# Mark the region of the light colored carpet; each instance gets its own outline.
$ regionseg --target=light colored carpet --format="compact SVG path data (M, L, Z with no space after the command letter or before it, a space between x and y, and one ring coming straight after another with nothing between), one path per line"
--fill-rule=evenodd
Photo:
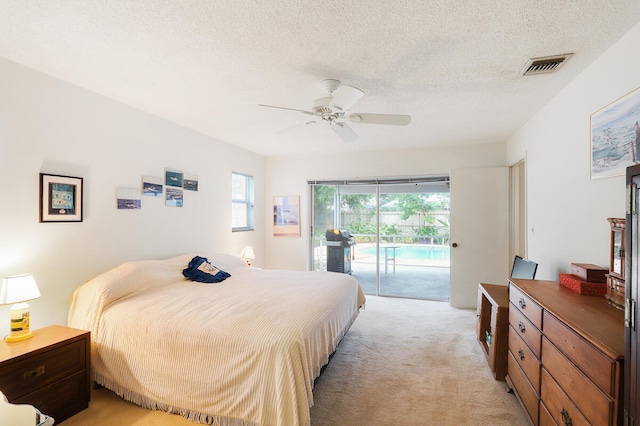
M317 382L314 392L314 405L311 410L312 426L409 425L463 425L510 426L529 425L513 394L507 393L505 383L494 380L475 336L476 311L452 309L447 303L368 296L367 305L341 343L332 361ZM90 407L63 423L67 426L146 425L195 425L178 416L146 410L124 401L106 389L93 391Z

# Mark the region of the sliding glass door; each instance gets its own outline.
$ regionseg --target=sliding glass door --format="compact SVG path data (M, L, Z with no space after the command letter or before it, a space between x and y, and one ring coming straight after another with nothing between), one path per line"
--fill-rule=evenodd
M315 270L327 270L351 274L356 277L367 294L439 300L449 300L449 195L446 177L431 177L406 181L378 181L374 182L352 181L336 183L320 182L311 183L314 239L311 255ZM346 255L348 245L350 271L336 271L333 265L327 263L327 259L340 250L339 254ZM344 235L351 236L350 241L332 241ZM334 237L333 230L338 230L339 236Z

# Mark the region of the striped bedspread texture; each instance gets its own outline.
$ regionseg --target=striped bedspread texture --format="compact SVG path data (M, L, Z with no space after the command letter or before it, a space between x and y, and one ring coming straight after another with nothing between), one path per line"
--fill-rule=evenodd
M140 261L125 263L86 282L74 292L68 319L68 326L91 331L93 379L126 399L143 407L177 413L197 423L225 425L310 425L309 409L313 404L312 383L364 305L365 296L357 280L349 275L331 272L270 270L251 268L239 257L223 254L206 256L213 265L231 274L224 282L209 284L194 282L183 277L182 272L194 255L186 254L168 259Z

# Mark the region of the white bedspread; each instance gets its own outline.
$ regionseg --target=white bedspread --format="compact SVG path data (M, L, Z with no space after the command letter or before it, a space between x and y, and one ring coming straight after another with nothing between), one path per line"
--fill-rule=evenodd
M92 331L92 369L95 380L129 400L144 407L175 412L197 422L230 425L306 425L310 424L309 409L313 404L312 388L313 382L364 304L364 295L357 281L351 276L337 273L264 270L246 267L242 259L227 255L208 256L211 263L232 275L217 285L189 281L180 274L194 255L184 255L170 259L126 263L91 280L75 291L69 314L69 326Z

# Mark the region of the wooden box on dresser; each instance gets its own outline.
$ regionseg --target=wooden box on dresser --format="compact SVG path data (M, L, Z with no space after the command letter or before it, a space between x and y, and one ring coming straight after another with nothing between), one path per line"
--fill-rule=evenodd
M509 342L507 383L514 392L534 425L622 425L622 388L624 348L624 313L611 306L604 297L580 295L552 281L511 279L509 287Z
M90 399L90 333L86 331L55 325L33 331L34 337L24 341L9 343L0 340L0 389L11 403L23 403L33 405L43 413L54 418L57 424L87 407Z

